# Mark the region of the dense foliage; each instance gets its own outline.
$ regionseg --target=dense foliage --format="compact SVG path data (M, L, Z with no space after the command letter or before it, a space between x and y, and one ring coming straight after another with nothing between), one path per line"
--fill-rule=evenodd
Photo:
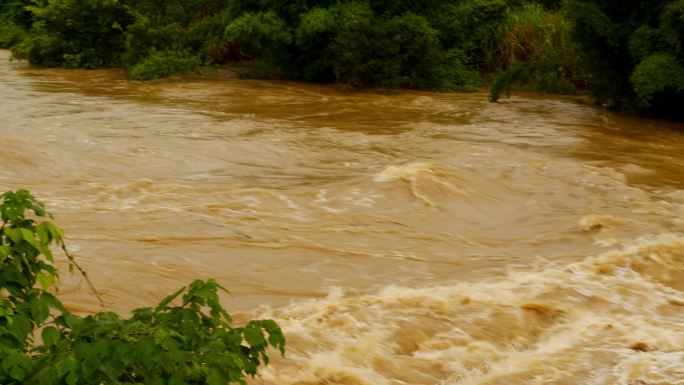
M660 115L684 117L681 107L684 102L684 53L682 45L684 38L684 0L618 1L590 0L565 0L563 6L568 17L574 24L574 36L586 57L585 64L590 77L592 91L601 103L624 109L640 110Z
M285 340L279 327L273 320L256 320L238 328L231 327L231 318L219 303L218 292L224 289L212 280L197 280L161 301L155 308L142 308L135 310L129 319L106 311L82 318L70 313L49 290L55 286L57 275L50 246L55 243L66 252L62 231L44 218L48 215L44 207L25 190L0 195L0 260L3 266L0 275L0 384L68 385L115 384L204 384L213 385L233 383L245 384L245 375L255 376L259 365L268 362L267 348L274 347L284 352ZM75 260L67 253L73 267Z
M482 84L481 74L495 71L498 29L509 9L520 4L514 0L435 0L420 2L379 0L329 1L298 0L288 2L231 0L0 0L0 12L3 22L0 31L0 45L12 47L16 56L27 58L32 64L71 67L123 66L133 79L148 79L195 69L201 65L222 64L232 61L250 61L288 78L390 88L400 86L428 89L461 89Z

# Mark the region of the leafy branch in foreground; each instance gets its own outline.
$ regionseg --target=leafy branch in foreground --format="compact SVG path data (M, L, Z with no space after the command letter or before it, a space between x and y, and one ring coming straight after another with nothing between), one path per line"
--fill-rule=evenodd
M45 218L49 216L44 207L26 189L0 195L0 264L0 384L77 385L84 384L204 384L213 385L234 383L245 384L245 376L256 376L258 367L270 361L266 351L271 346L284 353L285 339L279 326L273 320L255 320L234 329L230 316L220 303L218 293L226 290L213 280L197 280L162 300L156 308L142 308L134 310L130 318L123 318L115 313L103 312L83 317L72 314L48 289L55 288L58 276L50 246L55 243L66 251L61 230ZM75 264L73 257L67 254L71 264ZM80 273L86 273L77 265Z

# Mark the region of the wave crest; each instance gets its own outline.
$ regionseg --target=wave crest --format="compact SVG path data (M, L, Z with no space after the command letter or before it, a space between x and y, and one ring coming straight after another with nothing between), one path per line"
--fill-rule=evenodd
M505 383L677 384L684 384L684 324L680 321L684 315L684 237L668 234L565 266L552 266L540 271L517 272L497 279L421 288L389 286L374 294L361 295L336 289L327 298L298 303L269 313L283 325L290 342L287 359L272 366L263 374L267 382L281 385L336 384L500 384Z

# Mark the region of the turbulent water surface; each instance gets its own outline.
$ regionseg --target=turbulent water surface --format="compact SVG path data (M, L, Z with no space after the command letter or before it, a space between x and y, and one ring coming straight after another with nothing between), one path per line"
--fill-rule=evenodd
M275 360L255 383L276 385L353 384L376 385L431 384L684 384L684 127L668 123L627 118L582 105L573 99L515 97L490 105L485 94L437 94L401 91L398 95L341 92L333 88L287 83L189 77L144 83L128 82L118 70L83 71L33 68L0 53L0 189L27 188L45 202L67 234L68 243L114 310L123 311L151 304L194 278L214 277L233 292L224 303L241 317L273 317L281 323L288 337L287 356ZM98 311L99 305L78 277L63 273L61 296L74 311Z

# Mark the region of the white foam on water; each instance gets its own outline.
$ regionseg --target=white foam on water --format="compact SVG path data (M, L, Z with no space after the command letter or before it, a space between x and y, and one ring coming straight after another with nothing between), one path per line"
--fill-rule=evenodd
M516 272L502 278L417 288L389 286L373 294L359 294L335 288L326 298L295 303L285 308L264 310L260 316L273 316L283 327L289 341L286 358L277 360L262 373L266 383L283 385L328 384L478 384L683 384L684 377L684 236L665 234L571 264L532 271Z

